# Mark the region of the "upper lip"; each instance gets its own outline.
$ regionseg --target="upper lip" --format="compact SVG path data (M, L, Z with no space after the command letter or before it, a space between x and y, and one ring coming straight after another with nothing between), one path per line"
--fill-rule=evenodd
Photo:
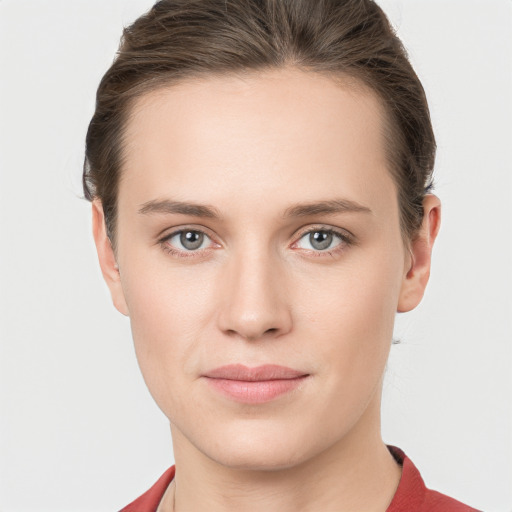
M204 376L211 378L246 381L260 381L284 379L291 379L307 375L307 373L279 365L269 364L251 368L241 364L231 364L216 368L207 372Z

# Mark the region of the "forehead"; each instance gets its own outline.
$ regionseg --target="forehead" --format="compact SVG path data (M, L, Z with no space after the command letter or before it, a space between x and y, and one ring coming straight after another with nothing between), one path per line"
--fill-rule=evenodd
M338 83L322 75L287 69L241 75L217 76L187 81L147 93L134 103L125 133L124 162L119 193L120 202L132 201L139 202L156 199L155 194L207 202L222 201L235 191L242 203L244 196L260 200L285 199L287 194L293 194L296 200L314 200L334 189L360 202L379 200L385 187L392 188L386 156L382 105L375 95L353 79Z

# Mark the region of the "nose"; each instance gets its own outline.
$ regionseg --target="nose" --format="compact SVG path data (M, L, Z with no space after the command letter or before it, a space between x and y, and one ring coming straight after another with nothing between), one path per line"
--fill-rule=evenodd
M218 317L219 328L227 335L239 337L249 341L253 341L264 338L274 338L289 332L292 328L292 317L285 284L285 276L279 264L269 254L239 255L227 264L222 276L223 299L221 302Z

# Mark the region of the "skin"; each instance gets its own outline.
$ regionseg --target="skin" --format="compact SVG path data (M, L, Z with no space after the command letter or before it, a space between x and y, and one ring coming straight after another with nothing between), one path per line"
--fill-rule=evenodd
M384 144L382 108L374 94L362 87L342 86L324 77L290 68L242 76L211 77L154 91L138 99L127 127L126 159L118 196L117 249L115 254L106 235L100 200L93 201L93 229L101 268L117 309L130 318L138 362L150 392L170 421L177 472L158 510L261 511L385 511L398 487L401 471L383 443L380 432L380 403L383 377L397 311L410 311L420 302L429 277L431 252L440 222L440 202L434 195L424 198L424 221L416 239L404 244L400 229L396 187L389 171ZM201 376L207 371L230 362L254 366L271 362L300 370L310 375L298 389L264 404L240 404L213 391ZM165 200L193 202L214 207L220 218L168 212L139 212L148 202ZM285 216L286 210L298 204L340 199L362 206L363 210ZM187 251L177 237L161 240L182 228L206 232L202 250ZM338 230L347 240L335 236L327 251L311 246L309 231Z

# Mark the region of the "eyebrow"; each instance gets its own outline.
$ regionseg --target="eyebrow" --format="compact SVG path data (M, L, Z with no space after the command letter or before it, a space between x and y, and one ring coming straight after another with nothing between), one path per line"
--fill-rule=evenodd
M369 208L351 200L343 199L332 199L323 201L307 203L300 203L293 205L286 209L283 215L284 218L299 217L309 216L323 214L333 214L353 212L371 213L373 212Z
M141 205L141 207L138 212L141 214L151 214L155 213L168 214L180 214L201 217L220 219L221 216L217 209L211 206L207 205L188 202L169 200L151 200Z
M333 214L355 212L372 213L369 208L353 201L345 199L334 199L307 203L298 203L291 206L286 209L283 214L283 219L324 214ZM166 200L151 200L142 204L138 212L141 214L180 214L206 218L219 219L221 218L219 211L213 206L203 204L165 199Z

